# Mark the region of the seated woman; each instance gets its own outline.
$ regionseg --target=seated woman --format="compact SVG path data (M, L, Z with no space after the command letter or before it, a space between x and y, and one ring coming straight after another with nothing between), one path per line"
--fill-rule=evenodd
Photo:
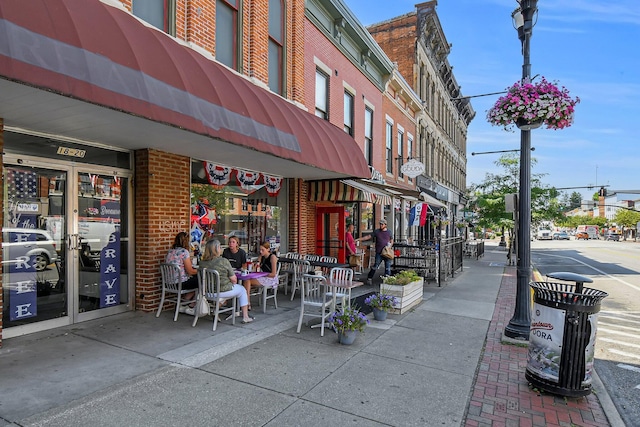
M237 278L233 269L228 259L221 257L222 249L219 241L216 239L207 241L201 260L199 264L199 268L213 269L218 272L220 280L220 298L238 297L243 317L242 323L248 323L254 321L248 314L248 297L245 290L242 286L237 284Z
M189 246L190 240L189 235L185 232L181 232L176 235L173 244L166 256L165 263L174 264L178 266L180 270L180 274L183 289L198 289L198 283L197 270L193 267L189 250ZM180 307L180 312L193 315L195 311L195 300L189 308ZM192 292L185 295L185 300L189 300L194 298L196 292Z
M258 259L259 267L259 271L270 273L266 276L248 280L244 283L247 295L249 296L250 294L251 287L265 286L270 287L277 287L279 283L277 275L277 265L278 259L276 255L270 251L270 242L262 242L259 249L260 255ZM251 306L249 306L249 310L251 310Z

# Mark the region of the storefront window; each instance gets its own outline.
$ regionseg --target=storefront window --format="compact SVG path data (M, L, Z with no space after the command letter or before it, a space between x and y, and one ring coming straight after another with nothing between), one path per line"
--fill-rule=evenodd
M286 181L282 179L279 183L279 187L262 174L252 172L250 177L245 171L227 167L221 167L216 171L210 164L200 161L192 161L191 198L191 228L192 248L196 253L200 252L206 241L212 238L218 239L223 247L227 247L229 237L235 236L239 239L241 247L250 255L257 256L260 244L264 241L268 241L274 251L283 251L286 245L286 235L285 228L287 213Z

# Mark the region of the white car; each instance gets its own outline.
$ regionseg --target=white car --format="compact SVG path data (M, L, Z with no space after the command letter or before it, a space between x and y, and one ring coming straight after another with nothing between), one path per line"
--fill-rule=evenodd
M53 238L47 231L39 229L13 228L3 228L3 239L2 243L3 255L2 265L9 264L27 263L32 262L36 271L41 271L45 270L47 266L57 261L58 256Z

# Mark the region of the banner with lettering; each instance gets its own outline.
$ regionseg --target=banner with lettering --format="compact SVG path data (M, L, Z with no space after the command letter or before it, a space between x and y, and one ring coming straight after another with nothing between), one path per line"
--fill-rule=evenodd
M7 258L3 261L8 261L9 265L9 273L3 286L9 288L9 317L10 321L15 321L37 316L37 275L35 267L35 255L29 256L25 255L25 246L31 245L27 242L34 242L38 239L35 233L30 233L27 228L22 232L7 232L8 241L5 241L3 246L8 247Z
M559 373L561 357L561 351L564 335L564 323L565 311L534 303L531 318L528 358L528 364L527 369L535 373L542 378L557 383L559 380Z
M120 270L120 252L121 248L120 243L120 231L118 230L110 234L107 245L101 250L100 257L100 308L103 308L118 305L120 302L120 283L121 279Z

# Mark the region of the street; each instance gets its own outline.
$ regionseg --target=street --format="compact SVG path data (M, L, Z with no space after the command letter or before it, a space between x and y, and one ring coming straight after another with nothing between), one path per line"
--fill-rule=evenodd
M594 283L585 283L585 287L601 290L610 294L602 302L599 315L595 354L595 368L624 421L627 426L640 426L640 346L640 247L640 243L626 241L583 240L555 241L533 241L531 247L532 251L531 260L535 268L544 276L549 273L561 271L573 272L591 278Z

